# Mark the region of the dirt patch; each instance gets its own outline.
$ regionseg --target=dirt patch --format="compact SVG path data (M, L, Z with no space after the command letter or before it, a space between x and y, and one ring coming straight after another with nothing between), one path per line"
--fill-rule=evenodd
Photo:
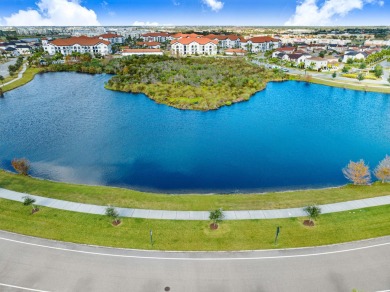
M303 221L303 225L307 226L312 227L315 225L314 222L315 221L305 220Z
M210 224L210 229L213 230L219 229L217 228L219 227L218 224L214 223L213 223Z
M121 224L122 223L121 220L114 220L113 222L112 220L112 225L115 226L117 226Z
M32 209L31 213L33 214L39 211L39 208L34 208L36 209Z

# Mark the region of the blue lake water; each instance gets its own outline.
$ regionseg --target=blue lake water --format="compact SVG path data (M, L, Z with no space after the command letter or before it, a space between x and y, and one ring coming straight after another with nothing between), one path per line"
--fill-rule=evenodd
M72 73L51 73L37 76L33 81L22 87L7 93L0 101L0 167L11 170L10 161L16 157L26 157L32 162L32 176L60 181L100 185L120 186L144 190L179 193L196 192L242 192L324 187L346 184L341 169L351 160L365 159L372 168L390 152L390 95L354 91L298 82L270 83L265 90L252 97L250 101L208 112L184 111L157 104L144 95L109 91L104 89L104 82L110 79L110 75L91 75Z

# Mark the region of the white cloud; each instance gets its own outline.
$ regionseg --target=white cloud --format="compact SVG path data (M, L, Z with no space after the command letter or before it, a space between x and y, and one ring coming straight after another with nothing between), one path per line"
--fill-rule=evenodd
M112 17L116 15L116 13L110 9L109 4L107 1L102 1L101 4L102 9L110 16Z
M147 22L140 21L136 21L131 25L136 26L157 26L160 24L156 22L151 22L147 21Z
M216 0L202 0L204 4L205 4L210 7L213 11L217 12L223 8L224 4L223 2Z
M86 26L95 26L100 25L95 12L91 9L89 9L81 5L79 0L41 0L36 3L37 9L20 10L8 17L4 17L5 25L12 26Z
M308 26L327 25L332 24L333 18L339 16L343 17L347 15L351 11L357 9L362 9L364 5L371 3L372 4L384 5L384 1L372 0L325 0L321 7L318 3L317 5L318 0L304 0L299 2L296 8L295 14L285 23L285 25L294 26Z

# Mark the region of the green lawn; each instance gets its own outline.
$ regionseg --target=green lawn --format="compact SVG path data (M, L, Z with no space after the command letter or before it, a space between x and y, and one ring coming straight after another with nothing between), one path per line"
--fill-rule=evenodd
M225 210L272 209L295 207L302 207L312 203L321 204L331 203L380 196L390 195L390 184L375 183L373 186L356 186L350 185L339 188L297 191L278 193L256 194L201 195L174 195L147 193L127 189L78 185L54 182L17 175L0 170L0 187L20 192L76 202L88 203L100 205L113 205L119 207L144 208L168 210L212 210L221 207Z
M152 229L155 243L153 248L160 250L238 250L284 248L324 245L358 240L382 236L390 235L390 205L386 206L357 210L353 212L345 212L322 215L317 221L315 227L306 227L302 225L303 218L264 220L225 221L221 223L220 229L211 231L208 226L210 222L204 221L190 221L150 220L125 218L120 226L113 227L106 216L92 215L53 209L42 207L40 211L32 215L31 209L17 202L0 199L0 229L33 236L70 242L128 248L151 249L149 238L149 230ZM276 226L282 226L278 246L273 244Z
M390 93L390 86L389 84L388 88L384 87L380 87L373 85L367 84L361 83L363 84L355 84L344 81L341 84L340 80L337 80L337 79L333 82L332 80L328 80L320 79L314 77L312 78L311 78L310 82L318 84L336 87L355 90L374 92L383 93Z
M41 68L27 68L27 69L24 73L21 79L15 81L7 85L2 87L3 91L4 92L9 91L16 88L21 86L33 80L34 76L39 73L43 71L42 70Z

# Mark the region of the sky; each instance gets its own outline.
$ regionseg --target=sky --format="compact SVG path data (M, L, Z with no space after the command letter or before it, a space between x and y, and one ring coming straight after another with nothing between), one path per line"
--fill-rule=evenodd
M390 0L125 0L20 0L0 0L0 25L7 26L56 26L102 25L106 26L117 25L125 26L132 25L200 25L271 26L315 26L319 25L328 26L341 26L390 25Z

